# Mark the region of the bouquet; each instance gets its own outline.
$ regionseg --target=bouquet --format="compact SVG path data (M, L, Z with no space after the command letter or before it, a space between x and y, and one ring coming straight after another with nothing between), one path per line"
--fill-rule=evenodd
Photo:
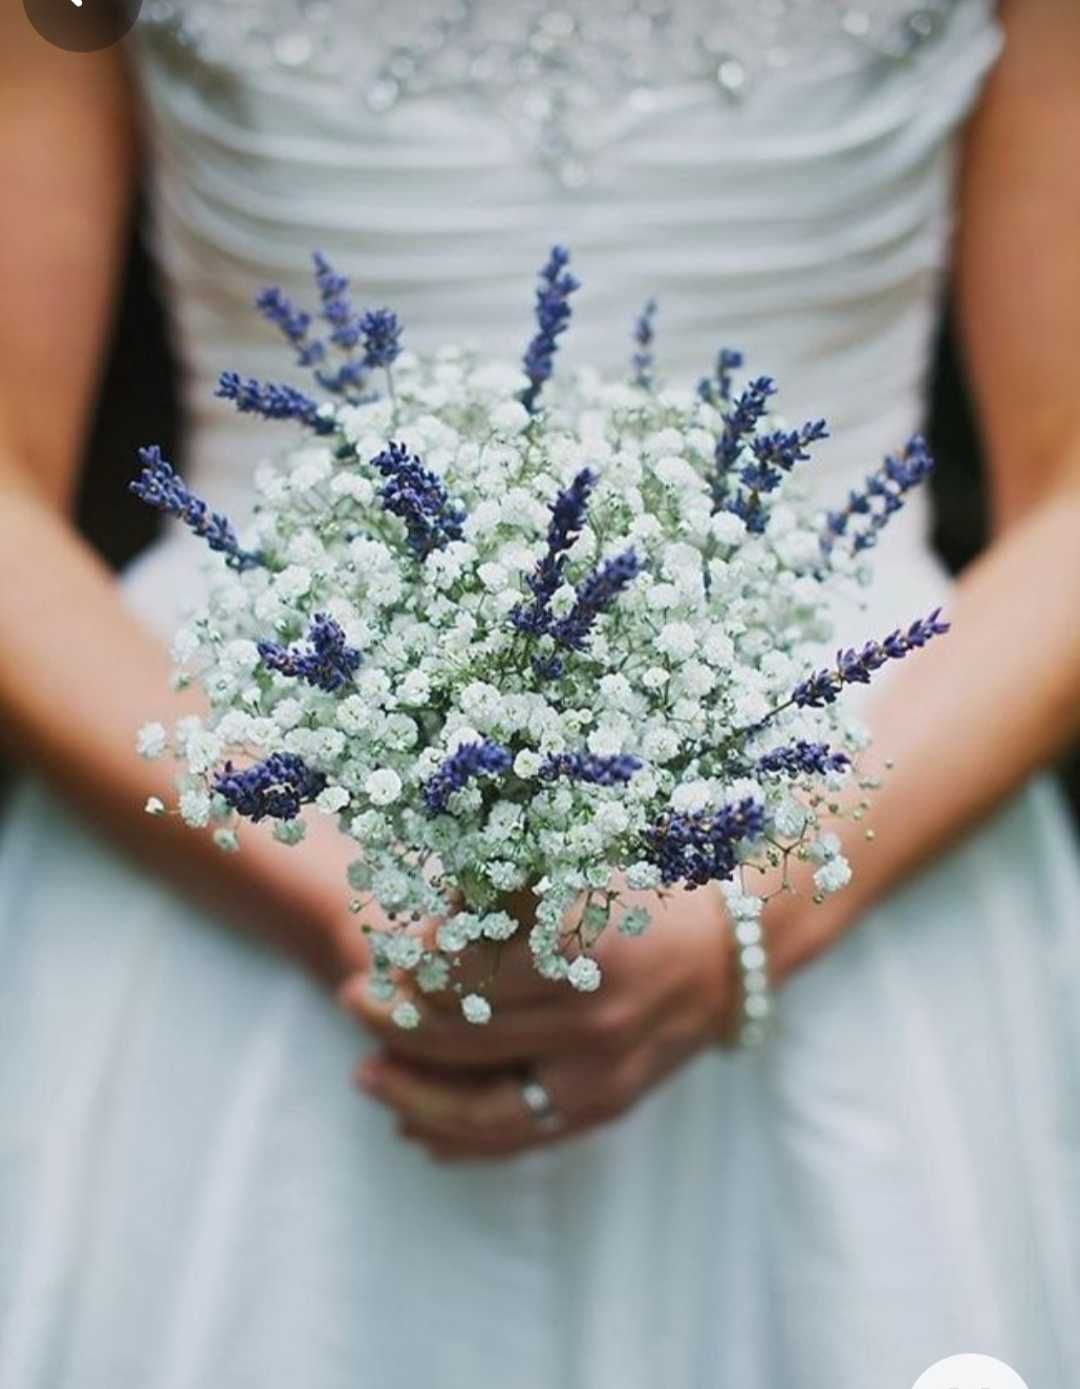
M772 414L775 385L767 376L735 384L742 356L724 349L709 376L683 389L664 384L654 363L655 303L633 325L626 378L611 381L588 369L559 384L552 369L578 285L559 246L540 273L535 334L521 364L485 361L452 346L423 359L404 350L394 313L353 309L347 281L317 254L318 315L307 314L273 288L257 302L325 396L224 374L218 392L243 412L300 423L307 437L257 474L258 506L243 533L192 493L155 448L143 450L135 494L185 522L217 554L206 602L175 637L177 683L201 682L210 712L140 730L140 751L179 757L178 814L232 851L242 823L269 820L283 843L303 845L305 808L333 818L355 845L350 902L371 937L371 986L404 1028L418 1025L422 993L455 988L470 1023L491 1017L492 988L462 985L462 958L522 933L539 974L589 992L602 982L593 949L609 927L634 936L648 927L648 913L623 893L720 884L736 927L759 916L758 868L783 885L791 856L812 860L819 895L843 888L851 875L828 814L866 739L840 701L844 691L948 629L937 612L820 666L836 588L867 581L866 552L932 462L918 437L829 513L809 504L799 474L827 432L823 420L790 428ZM752 960L747 1016L762 1024L771 1004Z

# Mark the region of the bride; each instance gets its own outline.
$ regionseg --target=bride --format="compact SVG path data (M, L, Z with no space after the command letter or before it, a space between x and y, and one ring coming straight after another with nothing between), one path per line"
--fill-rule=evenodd
M1080 874L1066 819L1040 769L1076 731L1080 675L1080 291L1075 244L1080 215L1080 9L1064 0L910 0L401 0L149 0L129 44L94 56L50 50L10 4L0 19L3 221L0 231L0 734L25 771L0 834L0 1378L5 1389L594 1388L905 1389L936 1359L971 1350L999 1356L1042 1389L1062 1389L1080 1376ZM409 1036L392 1029L364 989L365 949L351 927L336 839L303 857L254 839L233 859L181 825L149 829L141 808L170 778L132 755L134 729L161 706L170 666L161 641L190 596L190 551L170 534L115 585L69 524L69 506L119 266L137 128L146 135L153 178L153 237L184 365L192 483L222 510L243 509L256 458L282 441L218 410L212 387L221 369L277 377L281 354L249 303L266 282L299 292L314 247L351 273L357 295L398 310L413 347L469 338L490 354L516 353L527 335L531 274L554 239L570 243L584 286L566 358L621 364L632 310L651 293L660 300L658 363L672 380L706 375L722 343L781 380L785 413L829 417L817 485L841 496L916 427L952 209L958 305L993 476L996 541L948 595L917 504L886 534L868 607L845 618L845 640L876 633L947 596L953 632L865 706L880 755L896 763L874 808L875 841L853 837L854 887L817 908L806 897L777 899L766 921L782 1026L761 1052L733 1056L715 1047L731 1008L724 923L707 893L678 896L643 941L609 943L603 992L587 997L512 985L483 1033L447 1017Z

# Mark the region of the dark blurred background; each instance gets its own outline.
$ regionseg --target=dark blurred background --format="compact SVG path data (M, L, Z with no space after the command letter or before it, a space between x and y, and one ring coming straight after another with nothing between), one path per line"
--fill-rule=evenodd
M128 268L95 423L89 439L78 507L80 529L114 567L121 567L151 541L156 531L155 514L132 498L125 487L131 476L136 448L149 441L159 442L167 457L183 462L183 439L175 386L175 372L159 290L138 235L143 213L139 208L132 233ZM986 504L977 433L948 316L941 325L934 364L927 431L938 465L933 482L937 547L954 573L964 567L981 549L986 539ZM1074 754L1062 768L1062 776L1080 821L1080 754Z

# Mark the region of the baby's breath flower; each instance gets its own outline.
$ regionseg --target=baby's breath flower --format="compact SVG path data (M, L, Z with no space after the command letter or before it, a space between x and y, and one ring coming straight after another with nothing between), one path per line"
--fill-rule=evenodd
M648 911L641 907L634 907L624 911L618 921L618 929L621 934L632 937L642 935L650 923L650 917Z
M315 802L316 808L326 815L336 814L347 806L350 799L349 792L341 786L330 786L320 793Z
M181 793L179 804L179 810L181 817L188 826L195 828L204 828L209 822L211 811L211 803L209 795L201 789L187 789Z
M372 772L365 782L365 791L373 805L384 806L394 803L400 796L402 789L401 779L396 772L388 768L384 768Z
M483 934L488 939L499 942L508 940L517 931L519 923L505 911L498 911L484 916L482 923Z
M394 1024L404 1030L414 1030L420 1025L421 1017L419 1011L413 1003L406 1001L400 1001L394 1007L391 1013L391 1018Z
M138 733L136 746L139 754L143 757L149 759L155 759L161 757L167 749L168 741L165 727L159 722L152 722L142 726Z
M422 942L416 937L404 934L394 934L388 939L385 946L385 958L393 967L405 970L413 970L420 960L423 952Z
M462 1012L469 1023L476 1025L484 1025L490 1021L492 1014L491 1006L487 999L476 993L470 993L462 999Z
M369 976L367 984L367 992L375 1001L384 1003L389 1002L394 998L396 991L395 985L391 977L383 969L375 968Z
M439 954L427 954L415 969L415 976L418 986L426 993L439 992L446 988L449 981L450 971L448 962Z
M832 893L846 886L850 881L852 874L851 869L846 859L840 855L836 855L825 862L814 874L815 885L823 892Z
M593 992L600 987L602 975L599 965L590 956L580 955L568 966L567 976L568 982L577 990L583 992Z

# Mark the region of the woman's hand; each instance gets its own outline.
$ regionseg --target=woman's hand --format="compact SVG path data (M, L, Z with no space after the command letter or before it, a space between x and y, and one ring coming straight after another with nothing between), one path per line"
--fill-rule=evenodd
M619 1116L675 1068L724 1037L732 995L729 938L719 897L708 889L635 899L652 910L653 922L643 937L633 940L609 930L593 953L604 973L600 991L583 995L564 983L550 984L534 974L522 943L508 952L492 991L495 1013L485 1027L466 1023L455 996L416 999L424 1019L416 1031L403 1031L390 1021L389 1006L372 999L360 974L341 989L341 1001L386 1045L384 1053L363 1063L356 1075L361 1089L396 1112L402 1134L443 1160L501 1158L572 1136ZM540 1125L522 1100L523 1078L535 1078L549 1094L560 1121L558 1127Z

